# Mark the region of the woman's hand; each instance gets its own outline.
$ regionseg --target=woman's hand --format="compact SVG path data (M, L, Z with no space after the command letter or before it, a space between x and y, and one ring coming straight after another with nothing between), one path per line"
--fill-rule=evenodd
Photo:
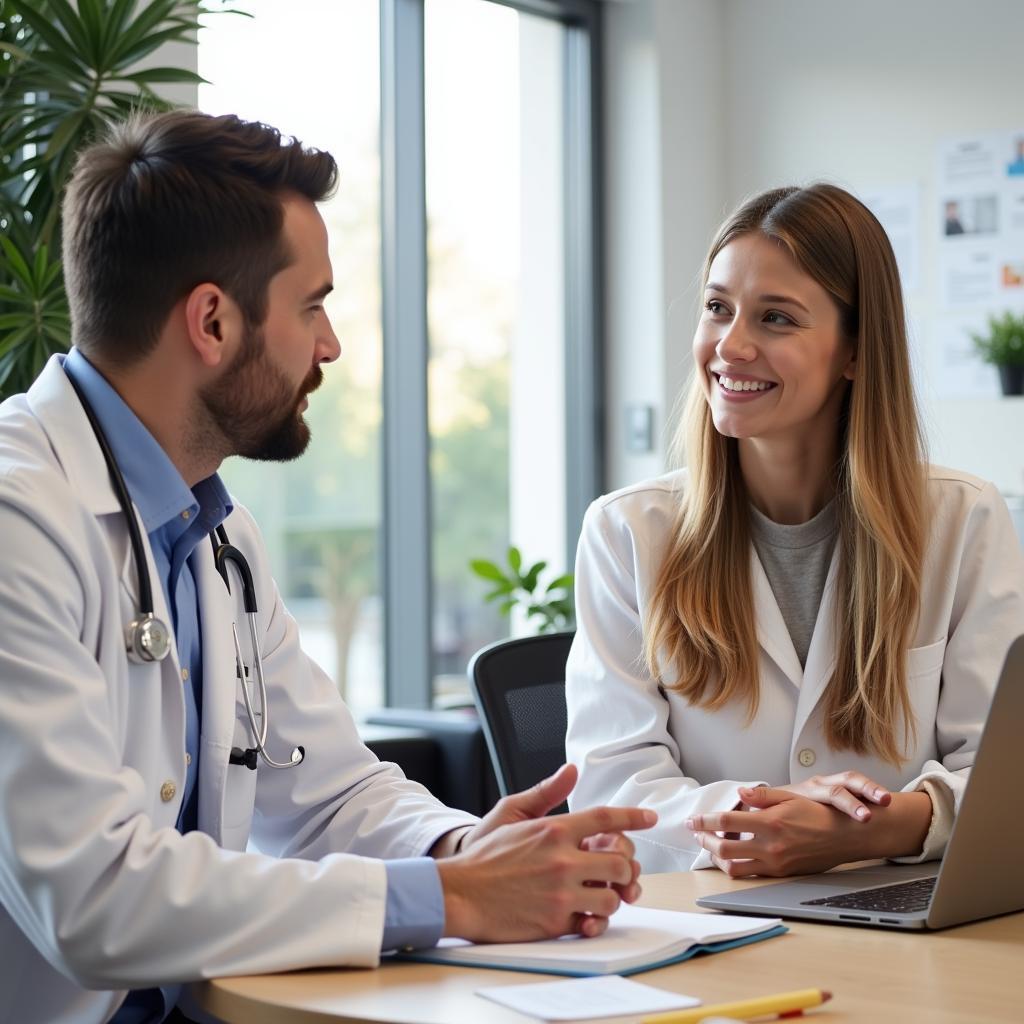
M883 857L911 856L920 851L931 817L931 800L926 792L900 793L878 809L870 822L840 811L834 807L783 788L756 787L760 810L754 811L732 811L695 815L685 823L695 834L702 848L708 850L715 865L732 877L758 875L774 877L821 872L850 861ZM738 838L742 834L751 834L749 839Z
M710 853L713 863L729 876L738 878L754 875L775 877L824 871L839 864L867 857L867 853L860 848L858 832L864 827L858 820L826 804L785 789L759 787L762 809L755 811L731 811L696 815L685 823L695 834L701 847ZM737 838L741 834L750 834L750 839Z
M744 806L753 810L773 804L770 794L781 791L786 791L832 807L857 821L867 821L872 817L871 809L859 797L883 808L891 803L892 795L888 790L861 773L854 771L845 771L840 773L822 776L815 775L804 781L770 789L764 786L754 787L739 787L738 794Z

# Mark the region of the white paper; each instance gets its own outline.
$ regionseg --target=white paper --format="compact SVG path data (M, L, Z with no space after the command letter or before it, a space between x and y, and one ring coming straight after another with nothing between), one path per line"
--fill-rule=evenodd
M921 190L917 184L901 184L876 187L860 193L860 197L879 221L888 235L899 269L903 289L905 293L917 292L921 286L920 222Z
M672 993L616 976L604 976L571 980L486 987L477 990L476 994L522 1013L546 1020L555 1021L642 1014L689 1008L701 1004L698 998Z

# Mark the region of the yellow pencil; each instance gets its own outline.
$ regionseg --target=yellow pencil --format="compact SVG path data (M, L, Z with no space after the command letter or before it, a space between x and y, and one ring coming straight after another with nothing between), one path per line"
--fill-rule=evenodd
M696 1024L706 1017L719 1016L744 1020L755 1017L774 1015L786 1017L800 1015L804 1009L817 1006L831 999L831 993L820 989L808 989L760 997L748 1000L702 1007L681 1011L658 1014L644 1018L641 1024Z

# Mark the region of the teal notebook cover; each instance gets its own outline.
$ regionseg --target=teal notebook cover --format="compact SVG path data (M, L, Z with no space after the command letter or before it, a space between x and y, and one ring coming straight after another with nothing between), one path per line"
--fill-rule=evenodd
M744 937L723 941L694 944L679 954L622 970L605 972L589 970L585 971L551 967L527 966L497 962L471 961L459 961L440 955L433 949L405 952L400 950L384 959L440 964L448 966L493 969L576 977L589 977L609 973L627 976L652 970L690 959L697 956L721 952L785 934L789 929L783 925L778 925L769 929Z

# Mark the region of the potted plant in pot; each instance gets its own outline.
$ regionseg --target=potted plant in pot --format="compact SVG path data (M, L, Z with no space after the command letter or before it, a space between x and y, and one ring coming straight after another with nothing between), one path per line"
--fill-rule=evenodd
M1018 314L1008 311L1000 316L989 315L987 331L980 333L970 332L976 351L985 362L995 365L999 371L1003 395L1024 395L1024 313Z

